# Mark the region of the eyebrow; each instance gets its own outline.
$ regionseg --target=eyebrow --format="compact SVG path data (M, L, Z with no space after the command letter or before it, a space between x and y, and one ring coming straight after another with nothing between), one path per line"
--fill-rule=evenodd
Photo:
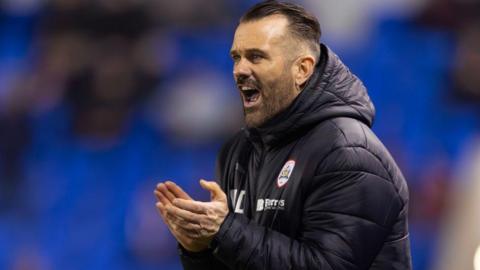
M249 48L251 49L246 49L245 52L247 54L257 53L265 56L268 56L268 54L264 51L260 49L256 48ZM240 54L239 53L239 51L235 50L231 50L230 53L231 56L236 55Z

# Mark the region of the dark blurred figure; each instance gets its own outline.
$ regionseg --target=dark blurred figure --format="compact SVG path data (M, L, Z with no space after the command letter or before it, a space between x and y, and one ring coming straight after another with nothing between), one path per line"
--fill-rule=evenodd
M151 18L149 15L150 6L147 2L123 0L103 0L99 1L83 0L55 0L50 2L46 9L42 28L49 33L67 32L74 31L83 32L94 37L103 37L111 35L117 35L132 39L138 39L154 26Z
M133 57L133 44L120 36L106 37L96 41L95 50L93 57L95 60L89 68L71 79L68 84L68 100L73 110L73 129L75 134L82 137L91 137L105 140L114 139L123 132L124 126L135 107L143 100L156 84L156 78L149 78L149 74L144 73Z
M437 1L430 1L430 3L420 14L418 18L418 24L428 27L448 31L455 35L457 44L455 52L453 52L452 81L454 93L462 101L467 103L480 101L480 76L477 75L480 68L480 2L473 0L441 0Z
M24 113L12 111L0 116L0 215L5 211L10 209L14 206L13 201L18 195L17 191L18 184L22 179L21 167L22 155L29 140L29 132Z
M466 25L459 30L459 36L457 52L455 53L454 68L453 70L454 86L457 93L462 99L468 103L473 101L478 104L480 101L480 78L479 74L480 70L480 15L479 15L474 19L470 19ZM479 8L477 13L480 14L480 10Z

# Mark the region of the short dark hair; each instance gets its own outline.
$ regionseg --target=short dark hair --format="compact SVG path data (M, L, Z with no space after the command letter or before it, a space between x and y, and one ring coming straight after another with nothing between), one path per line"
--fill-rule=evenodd
M283 15L288 19L290 31L295 37L308 43L315 54L319 54L319 44L321 36L321 27L316 17L308 12L302 7L293 3L274 1L276 0L268 0L259 3L250 8L240 19L240 23L244 23L258 20L273 15Z

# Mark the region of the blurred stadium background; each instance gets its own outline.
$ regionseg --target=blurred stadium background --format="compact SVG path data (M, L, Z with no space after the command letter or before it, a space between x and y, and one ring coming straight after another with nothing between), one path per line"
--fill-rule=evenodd
M180 269L175 242L156 213L152 191L156 182L168 179L176 181L197 198L206 199L208 195L201 191L197 181L201 178L212 179L216 152L224 139L242 125L240 102L231 77L232 64L228 53L237 19L255 1L225 0L151 0L2 0L0 6L0 269L17 270L84 269ZM480 2L475 0L306 0L297 1L319 16L324 32L323 41L335 50L367 86L378 111L374 129L398 161L408 181L411 193L410 229L414 269L480 270L480 78ZM474 269L474 252L478 264Z

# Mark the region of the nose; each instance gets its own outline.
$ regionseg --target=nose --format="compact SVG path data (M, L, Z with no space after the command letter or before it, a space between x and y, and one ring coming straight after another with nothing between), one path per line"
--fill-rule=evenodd
M250 66L248 62L244 59L240 59L237 63L234 64L233 72L234 78L238 80L238 78L245 77L249 77L252 75L252 71Z

